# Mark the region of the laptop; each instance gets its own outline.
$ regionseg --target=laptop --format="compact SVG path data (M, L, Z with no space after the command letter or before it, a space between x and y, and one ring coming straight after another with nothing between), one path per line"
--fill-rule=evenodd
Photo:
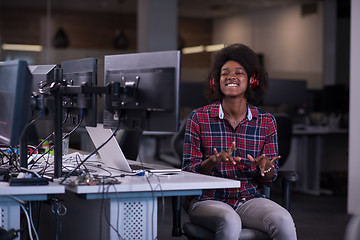
M100 149L98 151L100 157L106 166L112 168L120 170L126 172L136 173L145 170L154 173L172 173L181 172L181 168L175 168L156 164L152 164L146 163L142 164L136 161L126 159L117 140L115 136L112 136L109 142ZM113 133L111 129L107 129L103 128L103 125L98 123L96 127L92 127L86 126L86 129L89 134L92 141L95 147L97 148L103 144Z

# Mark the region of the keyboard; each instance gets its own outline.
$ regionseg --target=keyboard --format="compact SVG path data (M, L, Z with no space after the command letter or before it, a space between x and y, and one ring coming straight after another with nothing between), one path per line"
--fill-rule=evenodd
M146 167L139 164L140 165L136 164L129 164L130 168L133 170L149 170L153 168Z

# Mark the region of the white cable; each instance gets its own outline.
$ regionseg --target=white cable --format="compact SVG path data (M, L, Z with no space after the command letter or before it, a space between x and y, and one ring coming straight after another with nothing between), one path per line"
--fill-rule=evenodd
M31 225L32 227L37 240L39 240L39 238L34 225L32 217L32 212L31 205L30 203L29 209L30 215Z
M33 240L32 233L32 226L33 228L35 236L36 234L37 240L39 240L38 235L35 229L31 218L31 221L30 218L28 214L28 213L23 205L24 204L26 203L20 199L16 197L11 195L7 195L6 197L8 197L19 203L21 208L22 208L26 216L28 224L29 234L31 240Z
M6 195L6 197L10 198L17 202L21 204L25 204L25 202L18 198L14 196L10 195Z
M124 240L123 239L118 230L118 226L116 228L113 226L108 218L106 218L106 214L104 213L105 218L108 222L109 225L112 229L117 235L120 240ZM111 185L107 187L107 189L105 192L105 185L101 185L103 186L103 197L107 196L104 194L108 194L109 192L110 187ZM120 207L119 206L119 199L118 202L118 212ZM118 225L120 224L116 224ZM117 198L117 195L116 196Z
M21 203L20 205L24 212L26 216L28 225L29 235L30 239L33 240L32 232L31 229L32 231L30 220L28 213L25 208Z
M146 179L151 190L152 198L152 204L153 202L151 217L151 235L152 239L156 240L157 238L157 236L154 236L154 221L153 223L154 216L155 212L154 214L155 208L155 195L154 190L149 179L152 175L151 173L151 175L147 174L145 174L145 179Z

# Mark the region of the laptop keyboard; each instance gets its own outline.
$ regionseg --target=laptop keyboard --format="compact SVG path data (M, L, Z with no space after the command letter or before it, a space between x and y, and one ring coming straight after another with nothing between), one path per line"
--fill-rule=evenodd
M146 167L141 165L133 164L129 164L130 168L133 170L149 170L153 168Z

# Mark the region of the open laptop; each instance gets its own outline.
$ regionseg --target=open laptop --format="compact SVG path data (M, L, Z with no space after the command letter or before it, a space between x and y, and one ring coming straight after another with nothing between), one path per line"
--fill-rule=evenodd
M139 162L126 159L117 140L115 136L112 136L109 142L102 147L102 148L98 150L100 157L106 166L126 172L134 172L134 173L145 170L150 172L157 173L172 173L179 172L182 170L179 168L175 168L161 165L153 164L142 164ZM92 141L95 147L97 148L103 144L113 133L111 129L104 129L102 124L97 123L97 127L92 127L86 126L86 129L89 134Z

